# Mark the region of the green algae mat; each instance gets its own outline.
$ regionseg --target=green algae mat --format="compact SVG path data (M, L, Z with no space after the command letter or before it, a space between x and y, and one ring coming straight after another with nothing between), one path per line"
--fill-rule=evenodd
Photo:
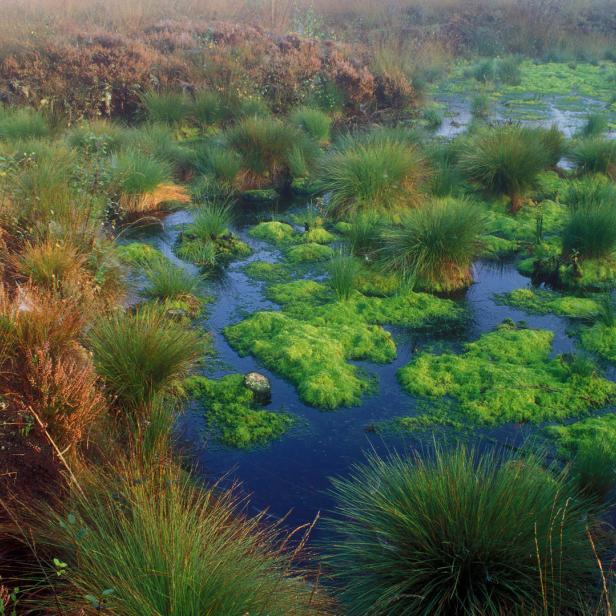
M616 399L616 384L600 376L592 366L581 358L566 356L551 358L553 333L546 330L519 329L512 325L504 324L496 330L466 344L462 353L444 353L439 355L426 352L421 353L399 371L399 379L404 388L411 394L432 399L449 398L456 402L455 411L462 422L481 426L520 422L538 423L583 415L594 409L605 407Z

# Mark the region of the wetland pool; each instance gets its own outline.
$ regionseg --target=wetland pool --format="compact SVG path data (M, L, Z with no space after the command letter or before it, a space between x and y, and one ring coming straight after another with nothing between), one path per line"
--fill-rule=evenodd
M278 248L248 235L249 227L259 221L252 215L237 215L233 232L252 248L250 256L231 263L217 279L204 281L203 292L212 298L198 324L212 335L215 354L201 370L206 377L218 378L228 374L256 371L266 375L272 383L272 401L264 408L282 410L299 419L291 430L269 444L248 449L237 449L221 445L206 431L203 404L191 401L178 419L176 431L178 445L187 456L189 462L206 481L219 482L223 486L239 484L239 494L250 495L249 506L251 512L266 510L275 519L284 518L290 528L312 521L319 512L326 513L333 505L329 493L330 477L347 475L353 464L364 460L367 450L383 454L395 451L406 452L430 446L432 437L423 433L420 438L394 431L375 431L371 426L401 416L413 416L426 403L406 393L398 381L397 370L409 362L418 350L449 336L431 337L402 328L386 327L393 335L397 348L396 360L384 365L361 362L353 362L375 377L378 385L373 393L365 394L360 406L324 411L307 405L300 400L295 386L264 367L253 356L240 357L228 344L223 334L225 328L260 310L278 310L279 306L265 298L265 283L249 278L243 268L252 261L278 262L284 257ZM575 339L568 334L569 320L553 315L534 315L495 303L494 294L530 286L529 280L518 273L513 263L497 264L479 261L475 265L475 283L458 301L467 308L471 320L463 332L447 342L458 346L492 330L506 318L525 322L529 327L554 331L553 355L578 351ZM187 210L168 215L157 227L133 233L131 239L149 243L160 250L175 263L196 273L198 269L174 256L173 247L181 230L193 217ZM480 448L495 442L515 448L537 431L537 426L512 424L496 428L475 430L468 438ZM280 220L287 220L290 210L270 213ZM444 428L434 439L448 438ZM607 378L615 379L616 374L608 369ZM261 219L269 215L259 211Z

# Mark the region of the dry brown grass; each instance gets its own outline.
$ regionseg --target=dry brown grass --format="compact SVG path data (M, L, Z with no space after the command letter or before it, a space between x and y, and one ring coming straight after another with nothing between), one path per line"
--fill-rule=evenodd
M154 191L139 195L129 195L123 194L120 198L120 206L125 215L130 218L138 215L159 212L167 206L178 204L186 204L190 203L191 199L186 188L182 186L170 183L160 184Z

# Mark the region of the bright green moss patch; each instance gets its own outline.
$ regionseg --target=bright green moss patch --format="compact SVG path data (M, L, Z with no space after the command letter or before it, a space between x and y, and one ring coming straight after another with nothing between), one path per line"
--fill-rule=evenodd
M117 251L118 257L123 264L135 267L143 267L150 266L165 260L166 258L160 251L151 245L139 242L133 242L131 243L118 246Z
M206 304L211 299L208 297L200 296L200 297L190 294L186 294L181 296L162 300L162 304L167 315L171 318L181 321L189 321L194 319L201 315ZM160 301L158 300L150 300L153 301Z
M262 261L253 261L245 266L244 270L249 277L258 280L268 282L285 282L291 280L291 273L288 267L282 263L273 263Z
M562 295L552 291L537 289L521 288L508 293L495 295L495 299L498 303L518 308L530 313L539 314L547 314L552 313L562 316L579 319L594 319L601 313L601 305L596 299Z
M216 265L224 264L239 258L245 257L251 254L251 250L249 246L238 238L231 234L207 241L192 237L189 228L180 238L175 250L178 257L204 267L212 267Z
M284 307L282 312L260 312L224 331L230 344L242 355L251 354L257 357L265 366L287 378L296 385L303 400L314 406L328 409L359 404L363 393L370 389L372 383L348 360L366 360L378 363L386 363L395 359L396 349L392 336L379 325L390 324L420 329L441 326L449 330L463 322L464 312L453 302L422 293L406 293L385 298L367 297L356 291L348 301L336 301L330 287L312 280L299 280L288 283L274 284L267 289L268 298Z
M288 260L292 263L306 263L326 261L334 256L334 252L331 247L311 242L304 244L300 244L289 249L287 253Z
M369 296L374 296L383 297L392 295L398 291L402 285L402 279L395 273L384 273L371 268L364 268L361 272L356 282L357 290L363 294Z
M351 223L344 221L340 221L335 224L335 230L339 233L343 235L347 234L351 231L353 227Z
M580 334L580 340L583 347L587 350L596 353L608 361L616 363L616 325L609 325L602 323L597 323L591 327L583 329Z
M616 282L616 260L612 259L586 259L580 263L579 271L575 271L572 266L562 265L559 270L559 279L561 284L566 288L583 290L608 290L612 288Z
M291 225L277 221L269 221L267 222L262 222L251 228L249 233L252 237L278 245L286 243L292 240L295 232Z
M223 444L234 447L245 448L270 442L285 433L294 423L293 417L286 413L263 410L256 408L253 392L243 386L244 377L238 373L214 380L199 376L190 377L187 381L187 391L191 396L199 399L205 407L207 424Z
M320 191L320 187L318 183L312 181L308 178L294 178L291 183L291 188L292 192L298 195L307 196L311 196L316 194Z
M595 417L586 418L567 425L549 426L544 430L549 436L555 439L559 452L567 457L582 450L594 447L596 443L603 443L616 452L616 414L611 413Z
M519 242L515 240L511 240L493 235L486 235L481 238L482 246L481 256L485 258L492 259L501 258L515 254L519 249Z
M362 375L357 367L348 363L349 359L361 359L379 362L391 361L395 356L395 346L389 333L376 326L370 326L363 323L341 326L337 323L332 326L325 323L314 324L293 318L281 312L259 312L238 324L224 329L227 340L242 355L253 354L266 366L296 384L300 397L307 403L320 408L329 409L360 404L361 397L370 387L369 381Z
M514 422L539 422L576 416L606 405L616 397L616 385L598 375L584 363L566 357L550 358L553 333L549 331L525 329L516 329L511 326L502 326L495 331L480 337L477 341L466 344L464 354L447 353L440 355L421 353L409 364L399 371L399 378L404 388L413 395L438 398L446 396L458 401L460 413L470 423L490 425Z
M310 242L320 244L328 244L333 242L337 240L337 236L322 227L315 227L312 228L304 234L303 238L306 242Z

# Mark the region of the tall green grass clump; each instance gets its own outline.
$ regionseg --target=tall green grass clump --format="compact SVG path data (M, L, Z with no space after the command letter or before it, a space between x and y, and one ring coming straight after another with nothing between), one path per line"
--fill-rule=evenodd
M470 110L472 117L478 119L486 119L490 114L490 110L491 106L489 97L485 93L481 93L474 96L471 101Z
M162 259L153 262L145 272L148 282L143 294L149 298L162 300L166 299L184 297L192 295L198 286L199 280L184 269L175 265L168 260Z
M399 224L384 231L379 257L384 270L395 272L427 289L449 291L464 287L472 282L471 265L480 250L480 240L484 224L483 214L471 201L447 199L434 201L421 208L407 212Z
M417 205L422 199L421 188L426 175L426 168L423 157L415 146L386 137L368 141L359 136L347 139L327 157L322 166L321 183L323 190L330 193L330 209L335 216L347 216L370 210L374 210L395 216L400 210Z
M332 257L328 265L328 272L330 276L330 284L336 295L339 300L344 301L348 300L351 296L356 287L358 277L361 271L361 266L358 260L354 256L345 254L341 252Z
M592 207L579 207L571 210L562 233L563 253L568 256L575 256L585 259L601 259L611 256L616 248L616 210L613 203L606 203Z
M482 131L472 142L467 152L461 156L460 165L469 180L476 183L485 190L494 194L508 196L511 203L511 210L514 214L521 209L526 192L533 187L540 172L548 166L549 158L544 145L533 131L516 126L502 126Z
M594 584L596 565L586 533L588 521L585 507L567 474L543 466L541 459L528 456L510 457L496 453L479 454L463 446L450 451L439 450L432 456L408 458L394 456L386 460L371 455L366 465L356 465L350 478L333 481L337 515L332 525L340 536L333 541L329 563L342 588L342 597L348 616L435 616L457 614L480 614L490 616L506 614L563 613L578 604L580 596L586 596Z
M170 462L151 464L144 469L132 459L117 464L111 473L92 472L80 489L71 492L65 515L50 514L43 546L49 554L65 563L67 574L59 579L54 575L58 565L49 562L48 578L55 577L54 612L59 606L63 612L106 613L133 616L157 615L174 616L203 615L245 616L249 614L275 616L323 616L330 614L328 602L320 591L307 580L303 572L294 569L293 554L283 546L284 537L265 523L263 516L247 518L231 494L219 490L203 489L187 474Z
M111 158L110 181L112 187L127 195L140 195L154 191L160 185L169 182L172 176L172 168L169 163L152 157L137 149L128 149Z
M215 202L200 208L190 228L191 235L203 242L213 241L228 233L229 228L233 221L232 209L227 204Z
M616 485L616 454L612 443L595 438L587 441L576 453L571 463L572 474L581 492L594 502L603 503Z
M4 140L13 141L27 139L40 139L48 136L50 131L46 119L38 112L28 108L10 108L0 107L0 140Z
M592 137L581 141L571 150L571 157L580 172L585 173L602 173L608 175L613 179L616 178L616 140L610 140L600 137Z
M326 114L318 109L307 107L299 107L290 114L290 120L293 125L299 128L316 141L322 144L327 144L330 138L331 118Z
M588 115L585 123L580 132L582 137L598 137L607 131L609 124L607 116L604 114L595 112Z
M616 186L604 177L604 176L597 175L593 176L584 176L577 180L570 182L564 196L564 202L573 209L588 208L593 208L612 203L616 203Z
M224 101L219 93L215 91L199 91L196 95L190 107L190 117L199 125L205 127L209 127L221 124L225 117Z
M358 257L362 257L367 259L371 258L378 247L380 242L380 236L383 226L383 221L377 212L366 211L353 217L348 230L347 236L352 253Z
M240 155L235 151L227 147L217 145L203 148L197 153L196 162L197 171L214 181L218 189L226 189L231 191L237 188L239 175L242 167L242 160Z
M156 399L181 391L183 380L202 353L204 347L202 339L198 332L178 322L168 319L162 306L154 304L139 307L132 313L117 311L97 322L88 336L88 345L92 352L95 367L117 409L131 412L150 408Z
M556 167L566 151L567 147L565 138L563 134L559 129L557 125L553 125L549 128L537 128L533 129L536 135L543 146L547 155L549 167Z
M288 157L293 148L298 143L299 139L297 130L286 125L282 121L269 117L255 117L246 117L227 132L226 137L227 143L238 152L242 159L242 167L251 178L253 185L257 186L266 183L276 183L282 180L288 171Z
M145 110L148 119L152 122L158 122L171 125L180 125L185 119L189 111L189 102L186 96L180 93L171 91L161 92L149 91L142 96L141 101Z

